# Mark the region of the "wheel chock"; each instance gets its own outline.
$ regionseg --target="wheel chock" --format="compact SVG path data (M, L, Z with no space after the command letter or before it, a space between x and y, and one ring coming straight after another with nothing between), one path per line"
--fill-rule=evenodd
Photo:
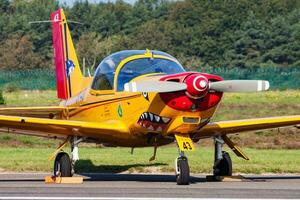
M208 175L210 176L206 176L206 180L209 182L239 182L246 181L246 178L240 175L232 176L220 176Z
M45 176L45 183L48 184L82 184L83 182L83 177L79 176L77 177L63 177L49 176Z

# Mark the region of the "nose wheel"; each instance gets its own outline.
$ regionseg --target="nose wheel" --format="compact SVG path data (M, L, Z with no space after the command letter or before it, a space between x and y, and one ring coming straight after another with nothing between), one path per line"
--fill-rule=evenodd
M186 156L184 156L183 152L181 152L179 157L176 160L175 166L176 168L176 181L178 185L188 185L190 181L190 172L188 162L188 160Z

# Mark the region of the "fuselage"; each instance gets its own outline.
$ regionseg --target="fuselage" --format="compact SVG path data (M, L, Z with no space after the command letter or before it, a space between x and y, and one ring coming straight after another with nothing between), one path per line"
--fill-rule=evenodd
M64 119L95 122L112 121L120 121L128 127L128 133L121 134L107 133L107 136L100 136L96 133L91 134L90 137L97 138L100 143L115 146L124 146L137 147L169 144L174 141L173 133L192 134L208 123L214 114L218 106L222 96L220 92L209 91L203 96L195 98L188 94L189 91L181 91L164 93L150 92L128 92L124 91L124 83L137 80L149 80L153 79L163 81L187 82L190 77L203 77L209 81L218 81L223 79L217 76L195 72L185 72L184 70L176 59L162 52L139 51L133 52L128 51L115 54L101 62L95 73L94 79L90 86L75 96L60 103L69 109L60 116ZM138 62L143 61L142 63L147 64L149 59L150 64L155 64L154 70L144 70L154 66L139 66ZM112 64L115 55L122 57L122 53L128 55L116 62ZM113 72L107 70L100 69L105 64L111 65ZM137 72L135 68L128 71L130 67L136 67L140 68L141 72ZM178 69L165 69L163 67L178 67ZM161 62L170 66L160 66ZM127 66L129 62L133 66ZM126 81L120 81L121 77ZM101 78L108 82L102 80L98 83Z

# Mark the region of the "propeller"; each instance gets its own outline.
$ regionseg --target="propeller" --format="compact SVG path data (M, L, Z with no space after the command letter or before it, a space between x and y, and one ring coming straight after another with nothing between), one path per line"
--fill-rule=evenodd
M130 82L125 84L124 86L124 90L128 92L157 92L162 93L169 92L186 90L187 89L187 85L185 83L181 83L168 81L155 81L151 80L153 81L146 81Z
M186 90L190 93L192 90L191 88L195 87L195 83L194 80L192 85L188 83L181 83L168 81L164 81L148 80L150 81L145 81L129 82L124 85L124 90L128 92L157 92L162 93L178 91ZM268 81L262 80L227 80L225 81L210 82L207 88L203 83L203 88L208 90L212 90L220 92L256 92L268 90L270 85ZM198 92L203 92L198 88L202 85L200 80L198 87L196 83Z
M227 81L210 82L209 85L209 89L210 89L221 92L253 92L264 91L269 89L270 85L268 81L260 80L225 80Z

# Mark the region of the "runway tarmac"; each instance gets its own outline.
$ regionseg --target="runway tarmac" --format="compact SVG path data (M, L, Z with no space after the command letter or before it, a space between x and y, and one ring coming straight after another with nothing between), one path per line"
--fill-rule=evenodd
M206 182L205 176L201 175L193 175L191 179L191 184L186 186L178 186L175 182L175 176L171 174L167 175L159 174L160 175L151 174L81 174L85 176L83 184L44 184L44 176L50 174L32 173L34 174L24 173L0 173L0 199L17 199L20 197L24 197L28 199L35 197L47 199L47 198L68 197L75 197L82 199L92 197L101 197L98 199L115 199L119 198L123 199L152 198L300 198L300 176L245 176L247 181L239 182Z

